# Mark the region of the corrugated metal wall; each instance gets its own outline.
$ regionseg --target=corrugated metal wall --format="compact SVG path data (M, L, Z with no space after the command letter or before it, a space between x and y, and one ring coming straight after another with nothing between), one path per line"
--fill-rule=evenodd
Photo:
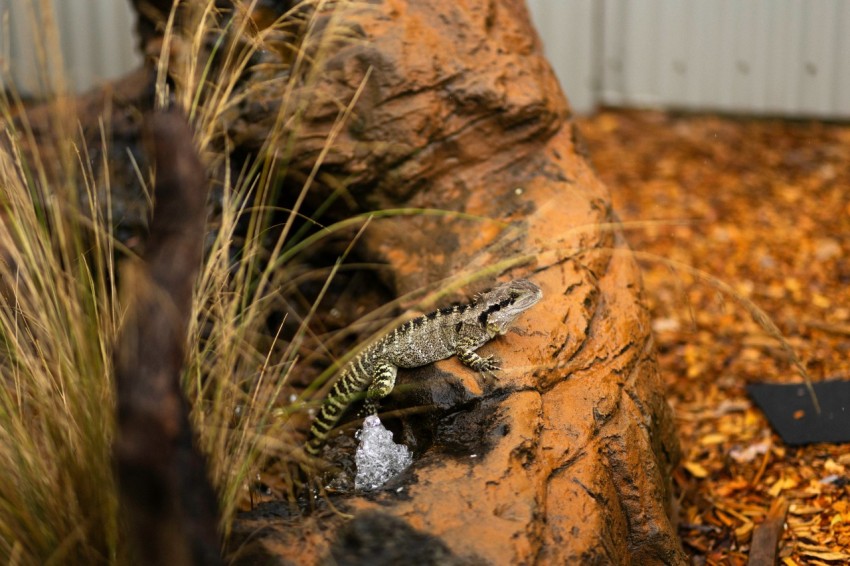
M61 58L70 88L79 91L87 89L105 80L118 77L137 66L142 59L136 52L133 31L133 16L127 0L50 0L46 5L52 5L52 11L59 34L60 46L58 54L51 50L52 56ZM34 25L34 16L43 2L32 0L0 0L0 13L2 20L0 27L0 58L3 70L23 95L39 95L45 92L42 70L44 66L39 60L37 43L43 44L45 29Z
M761 114L850 119L850 0L527 0L549 57L576 111L590 112L599 104L618 106L651 106ZM61 52L72 88L83 90L101 81L118 76L138 65L128 0L52 0L61 37ZM41 92L31 16L34 0L0 0L3 24L0 28L0 56L18 88L29 95Z
M715 110L740 113L822 117L837 119L850 119L850 0L528 0L550 59L576 109L587 111L597 104L617 106L654 106L698 110ZM585 57L584 45L594 46L590 72L578 58Z
M592 111L597 104L600 89L601 39L599 0L527 0L529 10L543 42L546 53L569 99L574 111L584 113Z

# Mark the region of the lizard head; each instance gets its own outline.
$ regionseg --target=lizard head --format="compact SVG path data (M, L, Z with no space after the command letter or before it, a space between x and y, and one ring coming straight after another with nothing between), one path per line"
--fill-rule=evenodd
M533 306L542 299L542 291L536 284L524 279L519 279L510 282L501 284L482 294L477 301L483 308L479 317L480 322L494 335L499 334L505 334L511 324L519 315Z

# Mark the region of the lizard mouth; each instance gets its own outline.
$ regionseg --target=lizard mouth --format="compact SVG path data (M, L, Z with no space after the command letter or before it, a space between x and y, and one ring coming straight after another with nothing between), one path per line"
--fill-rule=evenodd
M481 316L482 322L486 322L489 329L496 334L504 335L509 329L512 323L523 313L542 299L542 290L535 284L527 280L522 279L513 281L495 288L484 297L492 302Z

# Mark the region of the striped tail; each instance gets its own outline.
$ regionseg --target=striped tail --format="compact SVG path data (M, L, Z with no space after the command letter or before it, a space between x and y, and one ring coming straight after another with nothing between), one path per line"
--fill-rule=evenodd
M320 454L329 434L349 405L361 396L371 380L368 375L360 375L352 368L346 370L333 387L323 403L319 412L312 424L308 440L305 445L305 451L310 455L317 458Z

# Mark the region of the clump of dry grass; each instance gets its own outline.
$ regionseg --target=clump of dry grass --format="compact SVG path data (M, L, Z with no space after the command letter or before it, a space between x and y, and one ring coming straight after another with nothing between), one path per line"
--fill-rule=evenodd
M199 279L189 339L189 357L185 382L202 448L209 458L211 476L220 494L223 530L227 531L239 504L248 496L247 488L268 457L289 458L295 445L288 421L294 410L279 411L281 390L294 366L315 309L301 320L297 331L284 343L280 341L280 328L269 331L269 313L280 304L280 290L292 275L288 269L295 220L328 150L348 117L353 100L343 106L322 152L304 183L292 209L285 214L282 226L273 225L281 211L275 208L278 187L310 98L312 85L317 84L320 63L334 44L351 39L337 17L345 8L346 2L306 2L282 18L277 26L255 31L245 13L231 20L220 41L209 50L208 35L219 23L210 9L200 9L188 29L203 30L181 39L184 50L189 50L188 67L176 71L183 79L169 95L185 108L195 127L197 144L213 170L231 170L224 126L230 113L255 89L275 87L281 95L275 121L257 158L248 164L239 179L224 178L216 235ZM238 87L255 54L281 27L292 27L294 18L304 31L298 45L290 45L291 57L284 58L287 68L277 73L265 66L262 79L253 82L247 91ZM305 4L326 19L320 30L306 14ZM169 86L160 75L160 99L165 100ZM238 261L234 261L234 247L238 247ZM216 61L202 66L199 62L212 59Z
M0 376L0 456L5 466L0 489L0 553L8 563L99 563L120 561L116 497L109 456L113 426L111 368L111 343L120 319L114 300L113 243L93 193L88 193L89 210L79 210L78 186L91 188L95 184L81 164L86 161L85 150L69 139L57 141L52 153L63 157L52 165L64 173L65 183L48 183L43 164L24 158L18 132L7 128L0 152L0 184L3 196L0 205ZM8 105L2 108L9 124Z
M7 128L0 150L0 286L0 455L5 467L0 489L0 557L9 563L123 563L126 559L110 457L114 425L112 346L123 318L116 291L115 252L128 253L112 238L108 196L108 162L95 174L79 138L72 106L60 88L51 102L54 116L52 141L39 140L39 150L52 156L49 163L37 154L26 156L23 147L37 147L25 128L17 132L9 126L19 110L10 99L0 103ZM288 141L297 134L300 115L306 107L314 71L325 47L344 36L329 25L319 33L305 20L306 37L293 50L289 75L300 79L297 89L279 74L267 74L281 86L282 106L264 154L258 155L239 178L223 178L221 214L197 288L184 387L194 408L193 419L221 500L223 529L226 533L253 474L270 454L284 455L288 450L286 420L272 417L282 387L297 358L298 337L286 347L277 343L278 336L268 331L268 309L286 274L274 260L286 247L293 223L272 231L270 205L286 154L272 149L291 147ZM183 68L161 66L160 101L183 106L195 127L197 145L213 173L231 168L222 118L246 96L238 86L266 32L247 31L248 19L236 17L223 31L210 2L202 4L192 35L170 28L163 51L181 41ZM41 26L49 43L57 41L55 29ZM216 64L210 64L209 38L223 38L212 42ZM179 74L183 81L165 81L165 73ZM226 38L252 37L251 41L231 41ZM238 243L240 261L232 260ZM348 115L343 107L339 124Z

